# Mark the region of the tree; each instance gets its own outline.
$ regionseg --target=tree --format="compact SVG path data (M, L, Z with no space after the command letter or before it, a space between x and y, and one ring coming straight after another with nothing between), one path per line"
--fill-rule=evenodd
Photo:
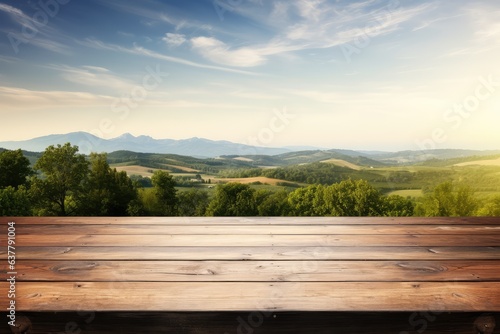
M207 191L194 188L187 191L182 191L177 193L178 203L178 214L181 216L204 216L209 203L209 199Z
M258 206L258 211L260 216L288 216L291 210L290 206L288 202L288 192L284 190L280 190L273 193L266 197Z
M29 195L25 187L20 185L18 189L16 189L10 185L4 189L0 189L0 216L27 216L31 215L31 205Z
M229 183L217 186L214 197L207 208L207 216L254 216L258 213L254 197L255 190L250 187L249 185L237 183Z
M365 180L353 180L349 179L327 187L324 191L324 202L327 208L326 214L334 216L379 216L381 213L382 206L380 193Z
M124 171L119 172L115 169L111 169L107 161L107 155L104 153L99 154L95 153L91 153L90 158L90 171L88 177L84 180L82 188L83 190L80 194L77 200L79 214L90 216L124 216L128 214L128 208L130 203L137 199L137 190L132 181Z
M436 186L431 193L425 195L423 199L416 209L416 214L424 216L472 216L477 208L478 204L475 198L473 189L469 186L465 185L457 185L449 181L447 181Z
M151 187L152 187L151 179L148 177L144 177L141 175L130 175L130 178L137 188L144 187L144 188Z
M486 202L478 211L478 216L493 216L500 217L500 196L497 195L487 201Z
M461 217L470 216L474 214L478 207L478 203L475 197L475 193L473 189L469 186L465 185L460 185L456 187L455 202L455 206L454 215Z
M177 205L178 203L176 195L177 190L175 188L176 183L172 176L168 172L161 170L156 170L153 175L151 179L153 186L153 192L155 200L155 203L153 207L153 215L171 216L175 216L177 213Z
M14 151L6 150L0 153L0 189L5 188L11 186L17 189L20 185L26 184L28 177L33 174L33 172L30 166L30 161L25 157L20 149Z
M317 216L322 214L322 212L317 212L323 210L320 203L322 201L318 199L317 194L321 193L322 195L324 186L320 185L312 185L307 187L297 189L292 192L288 195L288 203L290 210L291 215L296 216Z
M381 212L383 216L396 217L413 216L414 212L414 207L415 209L414 203L411 199L407 198L397 195L390 195L382 197L382 212Z
M69 142L64 145L50 146L45 150L40 158L34 166L34 169L42 173L42 178L33 178L31 193L36 202L41 214L66 216L74 213L77 205L75 201L82 189L82 184L89 171L87 162L84 155L78 153L78 146L72 146Z

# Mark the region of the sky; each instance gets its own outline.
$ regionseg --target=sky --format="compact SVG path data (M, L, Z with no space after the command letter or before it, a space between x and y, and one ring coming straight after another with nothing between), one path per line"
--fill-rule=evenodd
M51 0L29 1L0 1L0 141L28 139L44 135L86 131L103 138L112 138L128 133L162 139L182 139L197 137L268 147L297 146L391 151L442 148L500 149L500 1L471 1L281 0Z

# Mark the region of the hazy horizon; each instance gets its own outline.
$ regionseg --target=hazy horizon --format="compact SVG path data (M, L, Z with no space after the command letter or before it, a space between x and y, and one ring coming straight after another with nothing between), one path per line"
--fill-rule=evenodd
M0 2L0 88L1 141L25 140L50 134L83 131L108 139L127 133L150 136L157 139L185 139L195 137L268 147L303 146L387 151L418 150L423 148L500 149L500 72L500 4L492 1L430 1L254 0L142 1L93 0L89 1L47 0L35 4L9 0Z

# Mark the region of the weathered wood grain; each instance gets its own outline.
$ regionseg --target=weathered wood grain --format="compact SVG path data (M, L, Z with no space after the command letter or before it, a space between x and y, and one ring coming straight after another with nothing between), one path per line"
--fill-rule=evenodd
M115 235L25 235L19 234L16 238L16 245L21 246L127 246L132 245L136 247L158 246L177 247L185 247L195 245L202 247L220 246L220 247L243 246L255 247L274 246L341 246L348 247L371 246L459 246L500 246L500 235L448 235L444 234L438 235L363 235L248 235L243 237L239 235ZM0 235L0 242L5 243L8 237Z
M500 235L500 226L488 225L448 225L444 226L430 225L418 225L414 226L404 225L278 225L239 225L235 226L219 225L153 225L149 224L135 225L120 224L114 225L104 225L56 224L38 225L22 224L17 227L17 234L22 235L83 235L87 234L96 235L230 235L338 235L345 234L364 235L437 235L441 234L452 235ZM7 226L3 224L0 228L0 233L6 234Z
M28 247L20 246L16 247L17 260L42 260L46 259L59 260L133 260L138 261L161 260L280 260L284 261L295 260L461 260L500 260L500 247L375 247L236 247L200 247L196 246L186 247L137 247L131 245L122 247ZM6 261L6 249L0 247L0 259Z
M301 312L402 311L491 312L500 312L500 218L396 218L342 217L218 218L140 217L114 218L52 217L4 218L0 219L0 244L6 242L7 220L16 221L16 303L18 311L65 311L69 310L151 312L227 312L244 311ZM6 248L0 248L0 295L6 295L8 287L5 277L7 271ZM306 333L332 331L324 323L314 327L307 327ZM106 332L104 324L86 327L89 332ZM201 324L191 327L193 333L208 333ZM161 327L150 326L138 332L153 332ZM217 333L229 331L226 325L217 326ZM6 298L0 300L0 308L6 307ZM398 330L411 332L417 329L407 327ZM170 325L164 333L175 327L181 334L178 326Z
M137 261L50 261L46 260L30 261L17 261L18 282L35 281L114 281L157 282L266 282L270 281L283 282L375 282L440 281L500 281L500 261L469 261L461 260L439 261L250 261L144 261L139 264Z
M430 310L464 312L469 311L500 311L500 282L350 282L274 282L270 283L252 282L76 282L22 282L18 284L16 294L17 311L64 311L71 310L90 311L94 310L107 311L246 311L259 310L292 311L418 311ZM8 282L0 282L0 295L6 295ZM0 302L0 308L5 309L8 301L4 299Z

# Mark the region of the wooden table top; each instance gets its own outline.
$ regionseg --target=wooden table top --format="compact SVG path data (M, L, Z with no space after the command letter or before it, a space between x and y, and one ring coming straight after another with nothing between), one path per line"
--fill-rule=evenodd
M186 312L267 310L278 311L419 311L500 312L500 218L340 218L334 217L308 218L240 218L128 217L124 218L54 217L2 217L0 221L0 273L0 308L8 307L9 272L6 247L9 221L15 222L16 311L145 311Z

